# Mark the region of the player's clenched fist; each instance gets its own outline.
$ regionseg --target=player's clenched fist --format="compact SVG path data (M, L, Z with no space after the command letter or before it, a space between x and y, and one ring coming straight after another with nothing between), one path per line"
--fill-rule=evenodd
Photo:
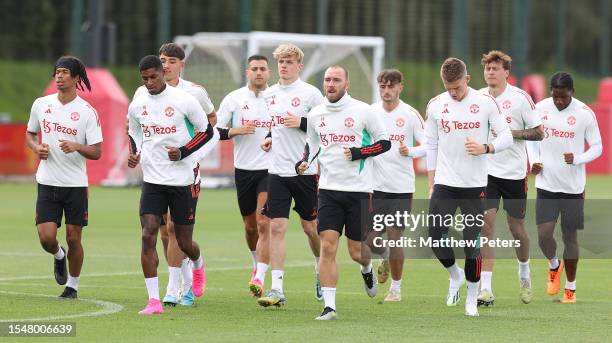
M269 152L271 148L272 144L272 138L270 137L266 137L261 145L262 150L266 151L264 152Z
M181 153L179 149L175 147L171 147L167 146L165 147L167 150L169 159L172 161L179 161L181 157Z
M540 174L543 169L543 167L542 163L533 163L531 167L531 173L534 175Z
M47 160L49 155L49 148L48 144L44 143L43 143L36 146L36 153L41 160Z
M408 148L404 143L403 139L400 143L399 152L401 156L409 156L409 150Z
M476 156L479 155L483 154L487 151L484 145L477 142L468 137L465 141L465 149L468 154Z
M135 168L138 163L139 163L140 159L140 152L135 153L137 154L129 154L128 157L128 167L131 168Z

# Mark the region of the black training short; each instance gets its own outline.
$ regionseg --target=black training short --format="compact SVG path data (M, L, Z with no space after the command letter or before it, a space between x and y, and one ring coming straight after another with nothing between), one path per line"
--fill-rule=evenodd
M499 178L488 174L488 181L486 191L487 198L486 209L499 209L500 199L503 198L503 209L512 217L519 219L525 218L527 198L527 186L528 188L527 178L516 180Z
M536 211L536 224L541 224L549 222L556 222L561 213L561 226L563 230L580 230L584 229L584 193L575 194L558 192L551 192L537 188Z
M265 215L272 219L277 218L289 218L289 214L292 200L293 199L295 203L294 209L303 220L311 221L317 218L317 195L318 181L316 175L301 175L289 177L283 177L273 174L269 174L268 181L268 197L264 212Z
M372 202L373 214L394 215L398 212L402 213L405 212L410 213L412 208L413 193L391 193L378 191L374 190L372 198Z
M369 224L367 220L370 216L362 212L371 210L372 201L370 193L358 192L348 192L320 189L318 197L318 211L319 215L317 228L319 233L326 230L334 230L342 234L343 228L347 238L356 241L364 241Z
M267 170L246 170L235 168L235 182L237 193L239 209L243 217L250 215L257 209L257 198L260 193L267 192L268 184L268 174Z
M144 182L142 186L142 190L140 202L140 215L149 214L157 215L161 217L170 209L170 213L173 223L180 225L190 225L195 223L195 218L200 186L199 183L194 185L184 186L168 186Z
M63 214L65 212L66 224L81 226L88 226L88 187L61 187L38 184L38 192L36 206L36 214L35 221L37 225L49 222L55 222L60 228Z

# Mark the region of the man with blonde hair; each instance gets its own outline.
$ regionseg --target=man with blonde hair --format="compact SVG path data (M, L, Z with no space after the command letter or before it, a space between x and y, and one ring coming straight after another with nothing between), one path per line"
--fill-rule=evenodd
M296 173L295 162L302 158L303 148L306 143L307 115L310 110L323 102L323 96L318 89L300 79L299 75L303 67L304 52L294 44L280 44L273 53L278 65L279 82L266 90L264 94L272 121L272 126L269 134L262 144L262 150L271 152L269 168L268 197L265 212L270 219L270 260L272 279L271 291L257 302L262 306L282 306L286 300L283 292L284 264L286 255L284 238L287 228L292 199L295 203L294 210L299 214L304 232L308 238L310 247L315 259L316 285L316 298L321 301L323 297L320 289L319 266L320 244L316 229L317 209L317 181L315 164L309 167L302 176ZM256 283L264 271L257 270L257 275L251 286L263 289L263 284Z

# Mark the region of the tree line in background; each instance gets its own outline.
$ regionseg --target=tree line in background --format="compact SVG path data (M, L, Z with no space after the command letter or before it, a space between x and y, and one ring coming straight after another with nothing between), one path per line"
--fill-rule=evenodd
M456 33L453 0L310 0L251 0L249 20L251 30L305 33L318 33L323 26L327 34L384 36L391 50L387 56L390 60L433 62L453 54L453 38ZM72 0L0 0L2 7L0 14L0 59L27 60L53 60L63 54L70 53ZM143 55L156 52L159 44L157 37L158 0L105 0L105 21L116 23L116 63L122 65L134 65ZM599 77L598 60L601 56L597 52L603 25L609 25L600 12L601 0L567 1L567 15L564 19L564 64L571 69ZM514 1L492 0L467 0L469 17L467 22L468 56L475 63L482 53L494 48L512 53ZM170 35L190 35L197 32L238 32L241 27L240 16L241 0L171 0ZM553 65L558 59L559 1L555 0L524 0L528 7L527 30L529 39L527 50L528 69L537 69ZM321 22L317 17L318 3L327 3L327 19Z

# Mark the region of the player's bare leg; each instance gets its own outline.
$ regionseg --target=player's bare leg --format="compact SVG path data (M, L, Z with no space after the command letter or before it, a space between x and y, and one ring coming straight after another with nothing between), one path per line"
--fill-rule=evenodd
M373 271L371 260L371 254L368 248L362 252L362 246L363 242L350 239L347 238L347 245L350 257L356 262L360 264L361 268L361 274L364 282L364 286L365 290L369 297L374 297L377 293L377 282L376 275Z
M153 214L145 214L140 217L142 230L141 264L144 276L149 299L147 306L138 314L144 314L163 313L163 309L159 300L159 286L157 274L157 269L159 262L156 246L158 232L161 221L161 217Z
M389 291L385 298L385 301L401 301L401 286L404 263L404 250L400 247L390 248L389 257L389 262L392 280ZM402 238L402 231L396 228L392 228L387 231L389 240L398 241Z
M164 305L175 306L178 302L181 294L181 278L183 263L186 258L185 254L179 247L175 234L175 227L170 215L166 214L165 224L164 226L168 239L166 254L167 262L168 263L169 277L166 294L163 300ZM186 294L191 286L191 277L188 276L189 280L186 280L188 285L184 291ZM187 264L188 272L191 275L191 268Z
M319 262L321 284L324 302L324 309L320 316L314 318L317 320L332 320L337 318L335 301L336 289L338 278L338 270L336 260L337 251L339 243L339 239L340 235L338 231L332 230L324 230L319 233L321 250L320 251L320 264Z
M68 258L68 271L69 273L65 290L60 297L63 298L76 298L79 283L80 273L82 268L84 257L84 251L81 243L82 231L83 227L66 223L66 239L68 246L67 256Z
M66 263L67 258L65 249L60 246L56 237L58 229L56 222L46 222L36 225L40 243L43 249L54 256L54 276L56 281L59 285L63 285L67 283L68 273Z
M252 277L249 283L249 288L253 296L258 297L262 296L264 289L265 276L270 262L270 219L261 213L260 209L263 208L267 200L267 192L259 192L257 199L257 205L256 210L252 215L255 219L258 236L256 247L256 262L255 273Z
M168 258L167 254L169 241L168 235L167 224L170 219L169 212L166 212L163 216L164 221L165 225L160 225L160 237L163 245L163 249L164 257L168 262Z
M556 255L556 251L557 245L553 235L556 223L557 222L547 222L538 225L538 241L540 249L549 262L549 269L547 287L547 294L552 295L557 294L560 288L560 277L563 271L564 267L562 262L560 262Z
M567 303L576 303L576 279L577 267L579 256L579 249L577 237L577 230L573 229L562 230L562 238L564 242L564 251L563 255L566 275L566 281L564 295L562 302Z
M322 300L323 296L321 290L320 277L319 272L320 244L320 240L319 236L317 232L317 219L309 221L301 219L301 223L304 231L308 238L309 245L315 259L315 272L316 276L315 291L315 296L318 300Z
M180 225L175 222L175 236L179 247L193 263L192 272L193 278L192 285L192 289L195 296L198 297L202 296L206 285L206 281L204 271L204 263L199 246L192 238L194 224Z
M284 266L286 255L285 238L288 222L288 218L274 218L270 220L270 263L272 270L272 283L270 291L266 296L259 299L258 304L265 307L273 305L276 306L282 306L286 301L283 290Z
M494 262L494 253L493 248L486 244L481 247L482 261L481 284L481 288L478 295L478 306L489 306L494 304L494 296L492 290L492 274ZM497 212L496 208L486 209L484 216L484 224L481 231L482 237L485 237L489 239L494 239L495 223Z
M510 231L514 239L520 242L520 246L515 248L516 255L518 260L519 267L518 276L519 274L520 294L520 298L523 303L530 303L533 297L531 283L529 263L529 250L530 242L525 226L525 219L514 218L512 215L507 215L507 220Z

